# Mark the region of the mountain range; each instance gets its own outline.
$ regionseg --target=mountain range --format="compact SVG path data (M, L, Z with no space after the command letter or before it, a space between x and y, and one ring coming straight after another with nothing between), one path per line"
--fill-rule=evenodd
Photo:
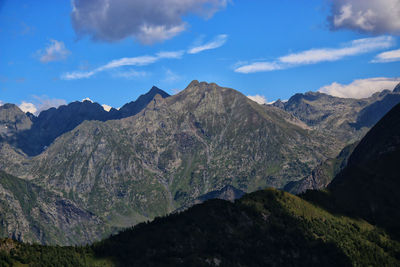
M34 264L40 262L41 266L67 265L80 266L398 266L400 262L400 228L398 222L400 214L398 207L400 200L396 191L399 186L398 161L400 157L400 104L398 104L375 125L355 147L346 164L325 190L309 190L304 194L297 196L272 188L257 191L243 196L234 202L216 199L212 199L183 211L137 225L92 245L83 247L57 247L23 244L7 238L0 241L1 263L5 266L16 264Z
M7 104L0 107L0 167L2 178L0 197L0 208L2 212L1 234L23 241L66 245L90 243L119 230L178 210L182 210L210 198L234 198L267 187L284 188L292 192L298 193L326 186L336 174L345 169L353 148L370 127L386 113L389 108L400 101L399 85L394 91L385 90L365 99L343 99L319 93L296 94L287 102L278 101L271 105L259 105L235 90L193 80L186 89L172 96L155 87L136 101L128 103L118 110L114 109L107 112L99 105L88 101L78 102L41 112L38 117L21 112L15 105ZM16 224L16 217L25 218ZM342 149L353 143L353 147ZM46 218L53 218L50 224Z

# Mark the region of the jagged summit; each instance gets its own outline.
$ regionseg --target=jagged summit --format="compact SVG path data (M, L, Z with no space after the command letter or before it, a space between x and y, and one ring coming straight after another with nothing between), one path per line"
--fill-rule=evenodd
M399 92L400 94L400 83L394 88L393 92Z
M15 133L22 130L29 129L32 123L28 116L17 106L14 104L6 103L0 107L0 138L7 135Z
M13 104L6 104L0 107L0 125L8 122L9 125L1 126L0 134L9 136L19 130L18 135L13 137L13 144L30 156L38 155L58 137L67 132L73 129L84 121L89 120L105 121L129 117L135 115L148 105L155 96L160 95L163 99L170 95L155 86L153 86L147 93L140 96L137 100L126 104L119 110L112 108L108 113L100 104L87 99L80 101L76 101L68 104L42 111L37 117L32 114L26 114ZM17 128L10 134L10 126Z

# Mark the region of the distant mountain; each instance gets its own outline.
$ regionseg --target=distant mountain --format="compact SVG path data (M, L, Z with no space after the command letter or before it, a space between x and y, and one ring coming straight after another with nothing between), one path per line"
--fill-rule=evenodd
M25 114L21 111L15 105L9 104L0 107L0 135L5 133L5 127L1 126L7 122L1 118L7 118L18 122L18 124L6 124L13 129L18 126L18 130L7 131L8 141L20 149L29 156L34 156L39 154L47 148L56 138L73 129L84 121L89 120L105 121L115 119L120 119L135 115L139 112L158 94L164 98L170 95L154 86L149 92L141 96L136 100L124 105L120 110L112 109L108 112L100 105L87 100L82 102L76 101L67 105L63 105L57 108L51 108L41 112L37 118L32 114ZM9 117L12 109L14 118Z
M57 108L51 108L40 113L39 116L33 119L32 127L24 131L19 133L17 137L16 146L30 156L34 156L41 153L44 150L59 136L73 129L84 121L87 120L99 120L103 121L108 119L108 112L104 110L102 106L97 103L93 103L87 100L82 102L77 101Z
M395 93L390 93L390 91L386 90L373 96L373 98L378 99L361 110L358 115L356 122L352 125L357 129L364 127L370 127L374 126L376 122L380 120L384 115L400 102L400 92L397 91L400 90L400 83L393 92Z
M393 91L387 90L376 93L368 98L361 99L341 98L317 92L308 92L304 94L297 94L290 98L287 102L277 101L271 105L281 108L290 113L314 129L319 129L327 134L334 135L345 143L352 143L361 139L367 131L393 107L400 102L400 83Z

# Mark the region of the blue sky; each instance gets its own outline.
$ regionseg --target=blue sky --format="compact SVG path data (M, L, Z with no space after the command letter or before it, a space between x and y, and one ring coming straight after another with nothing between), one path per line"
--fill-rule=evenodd
M0 103L16 103L26 110L41 109L83 99L87 97L99 103L117 107L135 99L155 85L171 94L183 89L193 80L212 82L236 89L261 102L287 99L295 93L318 90L342 97L365 97L376 91L391 87L399 82L400 52L399 38L400 30L400 4L398 0L289 0L271 1L259 0L183 0L179 1L169 0L82 0L68 1L0 0Z

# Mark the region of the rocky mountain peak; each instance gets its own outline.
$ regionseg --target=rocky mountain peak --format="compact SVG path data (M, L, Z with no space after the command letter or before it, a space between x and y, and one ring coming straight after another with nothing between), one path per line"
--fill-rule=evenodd
M6 133L10 133L10 131L16 131L28 129L31 127L32 123L29 117L17 106L16 105L7 103L1 106L0 107L0 135Z
M394 88L393 92L399 92L400 94L400 83Z

